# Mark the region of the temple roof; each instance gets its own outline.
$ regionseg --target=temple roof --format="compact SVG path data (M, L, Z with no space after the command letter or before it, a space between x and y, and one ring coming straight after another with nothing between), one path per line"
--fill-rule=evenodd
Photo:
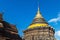
M45 20L41 14L39 7L38 6L38 10L36 15L33 21L29 27L27 28L30 29L31 29L39 27L48 27L48 24Z
M3 20L3 15L4 14L0 13L0 28L4 28L4 29L12 32L16 32L17 33L18 32L15 25L9 23Z

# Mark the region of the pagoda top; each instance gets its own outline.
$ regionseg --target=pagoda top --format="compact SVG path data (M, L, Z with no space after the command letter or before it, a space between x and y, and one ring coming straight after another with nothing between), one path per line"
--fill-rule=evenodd
M38 10L36 15L33 21L29 27L28 28L28 29L32 29L42 27L48 27L48 24L42 16L40 10L39 6L38 5Z
M43 18L40 12L40 8L38 6L38 10L35 18Z

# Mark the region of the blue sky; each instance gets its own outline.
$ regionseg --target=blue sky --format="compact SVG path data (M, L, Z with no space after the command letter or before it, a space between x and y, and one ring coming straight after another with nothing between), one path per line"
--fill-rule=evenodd
M38 0L0 0L0 12L5 12L3 13L4 17L3 15L4 20L12 24L16 25L17 29L18 29L19 35L23 36L21 35L23 35L23 30L27 29L27 28L31 23L36 14L38 6ZM42 14L42 15L47 22L54 28L55 28L56 34L55 35L58 40L60 40L60 0L39 0L40 10ZM57 34L58 34L58 35L57 36Z

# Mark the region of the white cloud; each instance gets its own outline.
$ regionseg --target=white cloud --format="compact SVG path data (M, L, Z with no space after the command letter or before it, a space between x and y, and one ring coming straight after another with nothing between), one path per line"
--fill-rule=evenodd
M60 40L60 30L55 32L55 36L56 40Z
M60 14L58 14L57 18L53 18L48 21L48 22L52 22L57 23L59 20L60 22Z
M56 36L60 37L60 30L56 32L55 31L55 36Z

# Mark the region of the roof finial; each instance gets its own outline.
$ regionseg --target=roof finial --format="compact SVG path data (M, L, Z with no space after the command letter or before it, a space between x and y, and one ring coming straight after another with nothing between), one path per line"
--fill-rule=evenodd
M5 13L1 12L0 13L0 21L3 21L3 14Z
M38 1L38 10L39 8L39 0Z
M38 9L37 14L35 18L43 18L40 12L39 1L38 2Z

